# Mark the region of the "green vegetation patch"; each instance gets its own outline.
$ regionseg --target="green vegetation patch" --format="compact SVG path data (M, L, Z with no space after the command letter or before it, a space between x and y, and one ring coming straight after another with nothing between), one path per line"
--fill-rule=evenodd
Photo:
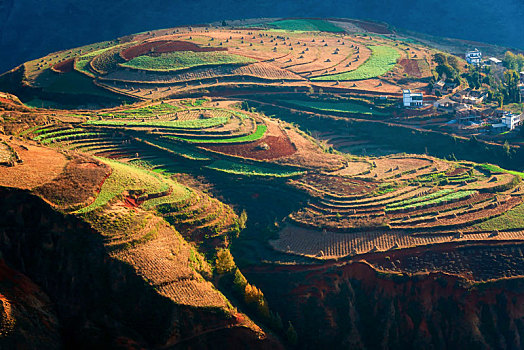
M283 167L271 167L258 165L248 164L241 164L226 160L218 160L205 167L214 170L232 174L252 176L283 177L289 177L303 174L305 172L296 169L292 169Z
M226 124L230 119L227 117L212 117L214 118L203 119L187 120L165 121L132 121L110 120L91 120L84 123L87 125L114 127L156 127L180 129L198 129L215 127Z
M324 111L335 112L361 114L384 116L388 115L388 114L378 110L370 107L366 105L353 102L335 102L313 101L289 100L281 101L304 107L311 108Z
M297 20L281 20L269 23L268 25L278 29L290 31L315 31L332 32L339 33L345 30L337 26L330 22L324 20L306 19L299 19Z
M508 211L502 215L494 218L489 219L474 226L475 229L490 231L493 230L502 230L519 229L524 228L524 204L521 204Z
M433 205L433 204L437 205L445 203L449 201L454 201L462 199L477 193L476 191L469 190L471 191L459 191L450 193L444 196L442 196L433 199L415 203L408 205L397 207L391 209L387 208L386 211L394 210L409 209L413 209L425 206Z
M491 164L486 164L488 163L479 165L481 168L486 170L490 172L491 173L508 173L513 175L518 176L524 179L524 173L516 171L508 170L503 169L498 166Z
M58 135L58 136L49 137L41 141L43 145L44 144L47 144L69 140L76 139L91 138L103 136L107 136L108 135L104 133L92 132L82 132L80 133L74 133Z
M420 202L422 202L436 198L444 196L453 192L455 191L452 189L445 189L443 190L437 191L424 196L411 198L390 204L387 207L389 208L404 207L408 205Z
M180 104L184 106L193 107L201 107L204 103L208 101L209 100L203 99L197 99L195 100L184 100L180 101Z
M393 69L397 63L397 61L400 57L400 53L394 48L387 46L369 46L372 52L372 54L368 60L361 65L355 70L348 72L331 75L327 75L319 77L313 78L310 80L325 81L334 81L357 80L362 80L374 78L383 75Z
M146 55L137 57L125 63L120 66L136 69L158 71L173 71L201 66L212 65L237 64L246 64L256 62L256 60L242 56L220 52L201 52L179 51L177 52L167 53L156 56L148 56Z
M163 103L161 104L153 105L145 107L125 110L112 113L102 113L98 115L105 117L122 117L120 118L129 117L152 117L161 114L168 114L177 112L181 108L167 103Z
M145 193L156 193L166 191L171 187L173 191L170 197L182 200L186 199L191 193L187 188L178 184L172 180L163 177L159 175L132 165L122 163L108 159L95 157L97 159L111 166L112 170L111 174L105 181L98 196L93 203L86 207L76 212L79 213L86 213L101 207L105 205L125 191L133 190Z
M228 138L219 139L211 138L186 138L174 136L167 136L167 138L180 140L192 143L235 143L250 142L255 141L261 139L264 135L267 129L267 125L257 125L256 131L252 134L244 136Z
M166 152L174 154L190 160L203 161L211 160L204 154L197 151L173 143L160 140L153 140L147 139L146 142L150 145Z
M56 131L48 132L47 133L48 129L43 129L36 132L34 132L39 134L32 139L36 140L36 141L48 138L51 138L56 136L70 134L82 132L84 131L84 129L78 128L74 128L72 129L64 129Z

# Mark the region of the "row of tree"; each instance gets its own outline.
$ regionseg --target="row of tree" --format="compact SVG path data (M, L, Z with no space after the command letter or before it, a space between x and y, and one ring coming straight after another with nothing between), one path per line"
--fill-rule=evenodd
M273 329L282 335L290 345L295 346L298 340L297 334L290 320L286 328L279 314L271 311L267 301L262 291L254 285L249 283L241 271L237 268L233 257L228 249L218 249L215 264L215 270L224 280L229 280L233 291L237 296L242 298L245 304L249 310Z

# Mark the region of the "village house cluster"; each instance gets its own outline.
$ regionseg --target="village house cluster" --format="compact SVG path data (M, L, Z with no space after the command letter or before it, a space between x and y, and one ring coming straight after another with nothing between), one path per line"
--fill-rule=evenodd
M484 103L488 97L488 91L485 89L476 90L469 88L463 90L459 84L442 81L438 81L432 85L431 93L436 96L443 96L432 105L439 111L454 116L454 119L448 122L449 125L459 129L468 129L474 132L480 129L484 132L488 133L497 134L506 131L512 131L521 126L524 120L524 114L519 114L511 113L500 108L494 108ZM482 53L477 49L466 52L465 56L466 60L469 64L476 65L489 66L493 69L497 69L504 70L501 60L491 57L482 62ZM520 82L519 86L521 95L524 97L524 72L520 72Z

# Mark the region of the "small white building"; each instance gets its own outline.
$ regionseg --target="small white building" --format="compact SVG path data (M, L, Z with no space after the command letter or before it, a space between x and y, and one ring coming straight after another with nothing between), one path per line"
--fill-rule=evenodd
M404 107L419 107L423 106L423 94L421 93L412 93L410 89L407 89L403 90L403 103Z
M493 66L501 66L503 62L500 60L494 57L490 57L488 60L489 64Z
M476 65L480 65L482 60L482 54L478 49L474 49L476 50L473 50L466 52L465 57L466 61L470 64Z
M521 115L514 114L510 113L506 113L501 119L501 123L505 125L509 130L513 130L516 126L520 125L521 119Z

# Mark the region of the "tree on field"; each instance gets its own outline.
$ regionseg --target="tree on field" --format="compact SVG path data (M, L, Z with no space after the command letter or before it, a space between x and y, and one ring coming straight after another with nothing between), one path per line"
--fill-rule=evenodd
M452 67L458 72L460 70L459 67L459 62L457 58L458 57L453 56L449 55L451 56L447 56L447 63Z
M241 230L245 230L248 217L247 219L247 214L245 210L243 210L240 215L239 218L239 227Z
M472 66L471 66L468 73L465 73L464 76L466 79L470 88L474 89L478 89L481 87L482 83L482 77L480 73L480 69L478 67Z
M246 286L248 283L247 279L245 277L238 268L235 271L233 283L234 287L235 290L240 293L243 294L245 291Z
M286 338L289 343L293 346L296 346L298 341L298 336L291 322L289 321L287 330L286 331Z
M516 59L518 67L518 72L524 71L524 56L523 54L519 54Z
M457 58L453 56L447 56L441 53L437 53L433 55L433 61L438 65L435 69L438 75L438 79L439 79L451 82L459 83L459 64Z
M505 140L503 147L505 151L508 156L511 154L511 148L509 144L508 140Z
M284 326L281 318L278 312L276 313L274 313L270 311L270 320L271 326L275 329L279 330L283 330Z
M447 60L445 55L441 53L435 53L433 56L433 61L438 65L442 65L447 63Z
M517 56L513 53L511 51L507 51L502 61L505 68L506 68L509 70L518 70L518 63Z
M253 307L257 310L258 314L266 319L268 319L270 315L269 312L269 308L266 300L261 290L255 286L248 283L245 288L245 292L244 297L246 304Z
M521 98L520 91L518 86L520 81L520 77L518 73L514 70L509 70L504 73L504 87L503 91L504 95L504 100L508 103L520 103Z
M229 272L235 267L235 263L233 257L228 249L220 249L217 251L216 268L216 269L219 274L223 274Z

